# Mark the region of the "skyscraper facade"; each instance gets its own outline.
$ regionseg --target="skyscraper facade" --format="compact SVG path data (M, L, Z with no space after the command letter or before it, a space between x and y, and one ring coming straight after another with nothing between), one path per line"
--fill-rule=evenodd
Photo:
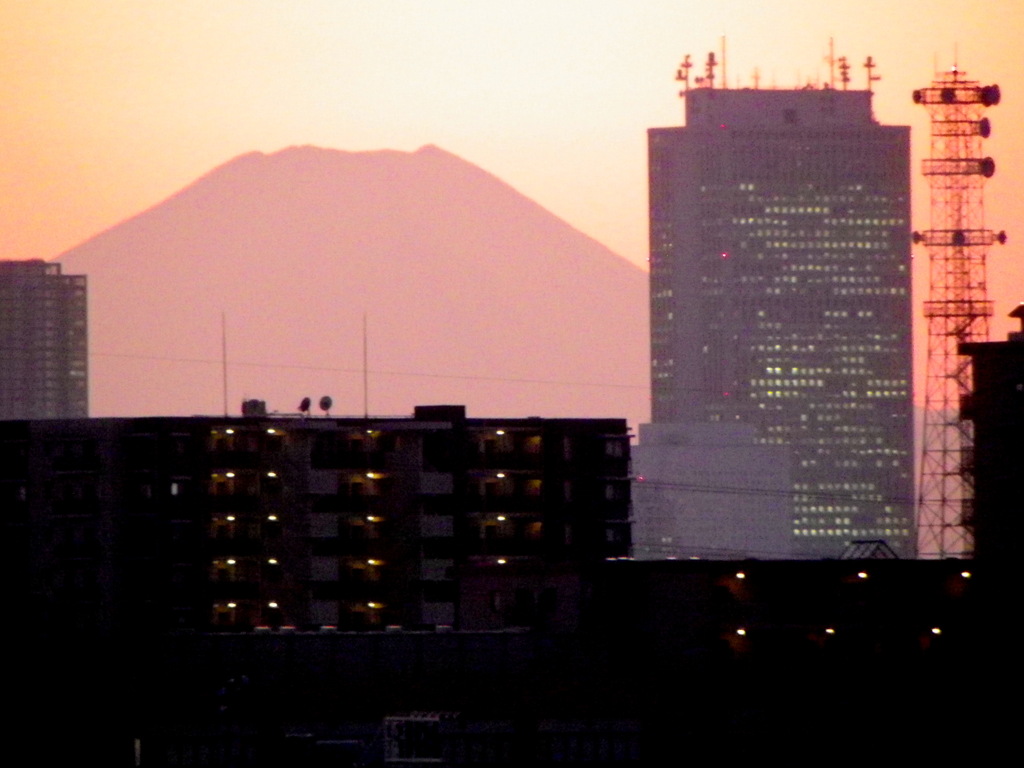
M685 92L686 126L649 130L652 420L657 423L741 422L755 426L758 444L789 447L792 492L791 545L797 556L838 556L853 540L882 540L904 557L914 552L911 319L909 127L878 125L871 111L871 92L832 89L770 90L697 88Z
M88 416L87 349L87 301L85 276L61 274L61 265L38 260L0 262L0 419L79 418Z

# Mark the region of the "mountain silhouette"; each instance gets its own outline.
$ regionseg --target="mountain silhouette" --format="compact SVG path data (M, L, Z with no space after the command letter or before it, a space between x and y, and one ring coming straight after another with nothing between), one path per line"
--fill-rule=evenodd
M649 417L646 274L477 166L431 145L410 153L389 150L355 153L305 146L235 157L164 201L56 257L66 273L89 276L91 413L96 416L217 413L223 410L221 317L226 317L229 412L238 413L242 398L264 399L270 411L293 412L303 397L332 396L336 415L363 413L363 317L367 327L370 414L408 414L416 403L465 403L474 416L626 416L634 422Z

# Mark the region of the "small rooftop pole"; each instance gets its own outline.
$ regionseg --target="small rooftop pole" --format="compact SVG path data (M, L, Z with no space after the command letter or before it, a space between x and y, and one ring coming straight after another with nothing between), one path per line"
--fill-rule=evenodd
M367 321L366 311L363 314L363 383L364 417L368 419L368 364Z
M227 352L226 329L226 314L222 309L222 375L223 397L223 404L224 416L228 417L228 390L227 367Z
M829 66L829 86L831 89L835 89L835 67L836 61L834 53L834 37L829 37L829 51L827 59Z
M721 41L721 48L722 56L721 60L722 72L722 87L727 89L728 85L726 67L726 36L722 34Z

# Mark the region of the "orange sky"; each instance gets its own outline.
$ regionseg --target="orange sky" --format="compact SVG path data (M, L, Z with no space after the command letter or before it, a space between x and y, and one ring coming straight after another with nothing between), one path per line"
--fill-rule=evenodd
M1024 4L1017 0L901 0L813 3L794 0L720 0L710 3L658 0L430 0L201 0L0 0L0 258L49 258L164 198L213 167L240 153L304 143L349 150L388 148L410 150L431 142L480 165L638 265L647 259L646 128L680 123L681 109L672 75L684 53L699 61L727 35L729 85L750 85L757 66L762 84L788 87L826 79L828 41L855 62L853 86L863 87L862 61L869 54L880 64L875 109L879 121L914 126L915 170L927 148L927 114L909 100L912 89L929 84L935 65L946 67L957 57L970 76L1001 85L1005 102L989 112L995 130L985 149L996 159L998 172L986 189L988 225L1010 233L1010 244L990 253L990 283L997 310L993 336L1001 339L1012 324L1003 316L1024 294L1019 242L1024 242L1024 130ZM915 177L915 228L927 228L927 186ZM919 302L927 284L917 282Z

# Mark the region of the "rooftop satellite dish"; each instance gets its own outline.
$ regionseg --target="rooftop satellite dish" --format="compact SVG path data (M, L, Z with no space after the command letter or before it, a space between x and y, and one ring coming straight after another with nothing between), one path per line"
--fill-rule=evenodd
M311 399L308 397L304 397L300 403L298 408L300 413L308 414L311 406Z
M320 398L319 405L320 409L327 413L328 413L333 403L332 398L326 395Z

